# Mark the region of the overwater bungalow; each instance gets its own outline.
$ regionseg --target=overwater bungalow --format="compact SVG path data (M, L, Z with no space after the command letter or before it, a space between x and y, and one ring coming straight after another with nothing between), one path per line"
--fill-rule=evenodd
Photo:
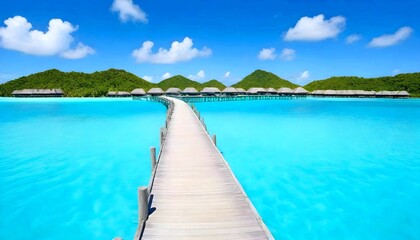
M311 93L309 93L313 96L323 96L325 91L326 90L316 90Z
M278 94L283 96L287 95L291 95L293 94L293 90L289 88L285 87L280 88L278 90Z
M238 90L238 95L245 95L248 93L242 88L236 88L237 92Z
M15 97L63 97L64 93L61 89L25 89L21 90L15 90L11 93Z
M110 91L107 93L107 97L130 97L131 95L131 94L125 91Z
M278 93L278 91L276 89L272 88L267 88L266 91L267 94L272 95L277 95Z
M324 92L324 96L337 96L337 91L335 90L325 90Z
M214 87L205 87L204 89L199 92L204 96L210 96L219 95L221 92L218 88Z
M376 93L375 91L364 91L364 96L367 97L375 97Z
M194 88L192 87L188 87L184 89L181 93L183 95L191 96L193 95L197 95L201 94Z
M229 96L239 95L237 94L239 94L238 89L237 89L233 87L226 87L222 92L222 94ZM245 93L247 92L245 91L244 91Z
M264 95L268 92L263 88L253 87L255 88L252 88L248 89L247 94L250 95Z
M296 95L307 95L309 92L303 88L301 87L297 87L299 88L294 89L293 94Z
M402 98L406 97L409 97L411 95L406 91L398 91L398 97L404 97Z
M172 87L168 89L167 89L165 93L166 95L171 96L180 95L181 91L181 89L173 87Z
M378 91L380 92L376 92L375 96L378 97L386 98L389 97L393 97L393 93L390 91Z
M144 89L140 88L136 88L138 89L134 89L131 93L132 96L144 96L146 95L146 91L145 93Z
M148 95L155 96L159 96L164 95L164 91L160 88L151 88L147 93Z

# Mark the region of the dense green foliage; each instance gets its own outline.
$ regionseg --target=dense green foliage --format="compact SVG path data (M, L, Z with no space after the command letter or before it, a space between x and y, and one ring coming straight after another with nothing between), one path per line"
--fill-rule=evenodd
M224 84L216 80L209 81L202 84L179 75L164 80L157 84L151 83L145 80L123 70L111 69L105 71L95 72L90 74L75 72L62 72L55 69L34 74L13 80L0 85L0 96L11 96L12 90L31 89L45 89L60 88L65 92L65 96L72 97L90 97L105 96L108 91L131 91L136 88L142 88L146 91L153 87L159 87L165 90L171 87L177 87L182 90L188 87L194 87L199 91L206 87L216 87L222 90L226 87ZM303 87L309 91L333 89L331 90L373 90L375 91L388 90L394 91L399 90L405 90L413 96L420 97L420 73L412 73L410 74L401 74L391 77L370 78L348 77L334 77L324 80L314 81ZM260 70L257 70L232 86L247 89L252 87L275 88L285 87L294 88L298 86L271 73Z
M176 75L176 76L171 77L162 81L158 83L158 87L162 88L165 92L168 88L172 87L176 87L182 89L180 90L184 90L187 87L193 87L200 91L202 87L201 88L201 84L197 82L184 77L180 75Z
M408 74L401 74L391 77L368 78L352 77L335 77L329 78L325 80L314 81L303 87L309 91L318 90L329 90L327 89L336 90L368 90L379 91L383 90L398 91L405 90L411 94L415 96L420 94L420 73L412 73Z
M227 87L222 83L214 79L203 83L202 85L203 89L205 87L215 87L222 91L223 90Z
M261 70L257 70L247 76L241 81L231 86L237 88L242 88L246 90L247 90L252 87L256 87L269 88L269 87L277 89L283 87L295 88L299 86L295 84L283 79L272 73Z
M90 74L75 72L63 72L53 69L47 71L34 74L13 80L0 85L0 96L11 96L12 90L31 89L47 89L58 88L63 89L65 96L74 97L91 97L104 96L107 92L112 90L127 91L131 91L135 88L142 88L147 90L156 85L123 70L110 69L106 71L96 72Z

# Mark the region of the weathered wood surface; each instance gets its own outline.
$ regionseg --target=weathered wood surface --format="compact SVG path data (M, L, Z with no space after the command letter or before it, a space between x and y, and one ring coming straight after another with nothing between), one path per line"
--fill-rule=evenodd
M256 240L261 239L273 239L269 231L265 226L217 148L192 110L184 101L173 99L175 106L158 163L151 193L151 207L152 211L145 225L142 239L250 239Z

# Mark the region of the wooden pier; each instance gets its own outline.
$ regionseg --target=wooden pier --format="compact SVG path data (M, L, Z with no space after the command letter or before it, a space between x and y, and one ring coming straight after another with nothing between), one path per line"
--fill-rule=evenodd
M184 101L189 103L202 102L213 102L234 101L255 100L282 100L289 99L304 98L307 96L305 95L236 95L232 96L176 96L176 98Z
M161 130L161 151L156 159L155 150L151 148L152 170L152 176L148 187L139 188L139 226L135 239L248 239L274 239L250 201L221 154L215 144L215 137L210 138L198 113L181 100L168 97L160 97L162 101L168 106L168 118L166 122L166 127Z

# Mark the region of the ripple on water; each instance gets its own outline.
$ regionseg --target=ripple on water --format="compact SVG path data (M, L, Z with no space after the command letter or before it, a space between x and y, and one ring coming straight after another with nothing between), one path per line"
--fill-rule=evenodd
M197 105L211 133L217 133L219 147L250 198L274 236L279 239L419 239L420 213L420 144L420 100L344 99L330 99L326 98L285 101L254 101L211 103L201 103Z

